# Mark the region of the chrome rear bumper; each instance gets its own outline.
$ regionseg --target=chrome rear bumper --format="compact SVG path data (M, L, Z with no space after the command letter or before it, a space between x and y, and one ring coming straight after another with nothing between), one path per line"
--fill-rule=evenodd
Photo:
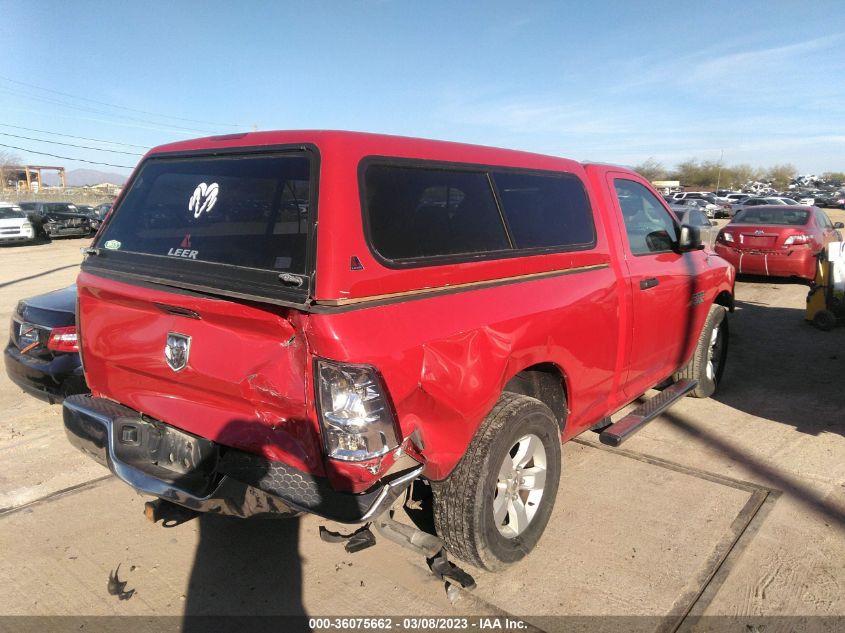
M365 522L385 512L421 472L424 467L414 461L409 469L395 473L389 480L362 494L339 492L332 489L327 480L256 455L229 448L219 456L218 445L202 438L196 438L197 443L202 443L206 452L203 463L181 475L151 463L121 457L117 448L116 428L130 420L134 426L148 424L138 412L108 400L84 395L75 395L65 399L63 405L64 424L69 441L80 450L111 470L114 475L138 491L198 511L243 517L266 516L291 516L302 511L345 523ZM213 463L209 463L208 445L213 449ZM188 435L175 429L174 434ZM161 428L168 427L162 423L156 423Z

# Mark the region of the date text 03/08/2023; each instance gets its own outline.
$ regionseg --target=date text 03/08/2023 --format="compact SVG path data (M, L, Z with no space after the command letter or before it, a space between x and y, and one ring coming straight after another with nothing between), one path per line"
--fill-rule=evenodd
M528 628L527 624L518 618L502 617L409 617L405 618L379 617L370 618L360 617L350 617L330 618L310 618L307 625L314 631L345 630L444 630L523 630Z

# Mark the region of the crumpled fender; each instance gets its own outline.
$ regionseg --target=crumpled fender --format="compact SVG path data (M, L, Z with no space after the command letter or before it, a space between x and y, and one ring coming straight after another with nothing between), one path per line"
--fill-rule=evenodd
M491 385L501 384L512 347L512 339L488 327L484 327L423 345L423 353L419 389L433 399L437 404L461 416L471 415L474 408L472 404L481 400L487 400Z

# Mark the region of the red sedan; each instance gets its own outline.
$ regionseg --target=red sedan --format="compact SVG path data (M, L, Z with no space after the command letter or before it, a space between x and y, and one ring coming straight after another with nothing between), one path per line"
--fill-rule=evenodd
M816 207L762 205L743 209L719 233L716 239L715 252L734 265L738 273L783 277L797 277L812 281L816 273L816 257L829 242L843 240L838 229L845 228L842 222L833 224L826 214Z

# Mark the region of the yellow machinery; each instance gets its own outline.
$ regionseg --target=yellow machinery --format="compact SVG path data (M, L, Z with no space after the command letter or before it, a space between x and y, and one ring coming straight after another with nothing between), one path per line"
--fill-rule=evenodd
M826 247L825 251L818 259L816 276L812 287L808 294L805 319L821 330L829 331L841 320L845 320L845 242L832 242Z

